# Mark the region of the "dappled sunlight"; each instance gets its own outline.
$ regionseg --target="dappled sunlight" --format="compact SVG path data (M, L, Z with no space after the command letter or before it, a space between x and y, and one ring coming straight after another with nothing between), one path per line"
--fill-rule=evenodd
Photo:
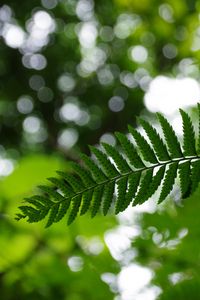
M25 32L18 26L10 24L6 24L4 27L2 34L3 35L8 46L12 47L13 48L17 48L21 47L24 43L25 39Z
M192 106L198 102L200 98L200 87L199 83L195 80L191 78L170 78L162 76L159 76L152 81L151 82L149 88L145 96L145 105L151 112L155 112L159 111L167 115L171 115L177 112L180 107L182 108Z
M154 300L155 298L159 293L160 292L158 288L152 286L152 287L147 288L148 285L153 276L152 272L150 269L142 267L136 264L131 264L128 266L123 268L118 277L118 283L121 294L121 299L124 300L130 300L135 299L146 300L146 299L150 300Z
M135 46L130 49L129 48L130 54L130 58L135 61L139 63L143 63L147 60L148 56L148 52L147 52L146 48L140 45L137 45Z
M14 169L14 165L12 161L12 160L7 159L3 158L0 158L0 176L6 176L10 175L13 171Z
M78 133L75 129L71 128L69 128L64 130L60 133L60 134L58 138L58 142L59 146L60 146L65 149L69 149L73 147L77 141L78 139Z

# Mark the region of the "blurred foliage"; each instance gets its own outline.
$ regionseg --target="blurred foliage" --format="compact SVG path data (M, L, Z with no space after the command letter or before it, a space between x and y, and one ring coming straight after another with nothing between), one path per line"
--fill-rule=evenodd
M189 299L199 299L200 268L199 245L199 238L200 234L199 223L199 213L200 205L198 200L200 189L198 191L192 196L184 200L184 203L174 203L169 200L167 204L154 213L144 213L139 221L141 233L132 243L132 247L137 249L137 254L136 261L145 266L150 268L154 273L152 283L162 289L163 293L158 299Z
M152 0L113 0L109 1L75 0L40 0L26 1L7 0L0 4L0 134L1 138L0 153L0 223L1 227L0 244L0 286L2 300L27 299L65 299L69 300L88 299L113 299L114 295L121 295L116 285L107 285L101 277L104 273L116 276L123 267L123 263L112 257L105 243L104 233L116 225L116 220L111 217L103 218L99 217L92 221L86 217L82 217L68 229L64 221L48 230L43 230L43 224L26 225L22 222L18 223L12 219L22 198L33 193L37 184L42 183L45 178L54 175L57 169L67 169L67 161L62 157L77 159L77 150L87 151L86 144L95 144L100 140L116 143L111 132L126 131L127 122L135 125L135 118L144 108L143 99L152 78L163 73L172 76L199 78L200 37L199 28L200 1L188 0L164 1ZM198 194L192 198L185 201L183 208L169 206L162 211L141 216L141 235L133 241L133 248L138 250L137 262L150 268L155 271L152 283L160 287L164 291L160 299L198 299L199 291ZM175 278L175 285L170 278Z
M101 299L105 298L110 299L112 295L108 287L101 279L101 274L109 272L116 273L119 269L118 265L114 261L104 243L103 236L105 230L115 225L115 219L109 218L102 223L102 217L98 217L91 225L91 220L87 218L82 218L72 228L67 228L65 220L59 224L52 230L45 231L41 226L28 226L22 222L18 223L14 221L13 215L16 211L16 206L22 197L30 194L35 184L44 180L46 176L54 173L56 169L67 164L56 157L46 157L41 155L37 155L24 158L13 173L1 182L1 209L0 262L0 287L2 299L54 299L58 297L62 299Z
M127 123L134 123L135 117L141 110L143 106L143 96L152 78L159 74L188 75L198 78L200 69L195 64L199 59L198 13L200 8L199 1L184 1L180 0L172 1L124 1L118 0L106 1L79 0L81 1L65 0L20 1L20 7L17 1L7 0L5 4L1 6L0 17L1 38L0 73L1 82L0 99L1 140L4 147L17 147L20 153L32 149L41 149L51 152L61 147L63 151L69 155L75 156L75 148L70 155L69 150L75 145L84 150L86 144L95 144L104 133L109 133L118 130L125 130Z

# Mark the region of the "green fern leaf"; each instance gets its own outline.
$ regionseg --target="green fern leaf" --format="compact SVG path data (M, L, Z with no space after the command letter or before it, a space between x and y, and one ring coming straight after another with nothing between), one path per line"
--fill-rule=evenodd
M156 130L150 124L144 120L143 119L139 119L140 124L141 124L148 136L155 152L160 162L161 161L166 161L170 160L170 158L166 147Z
M46 225L45 227L47 228L52 225L55 221L59 208L59 203L54 203L54 204L51 208L49 214L48 220Z
M33 199L39 202L45 206L46 207L51 207L52 204L53 206L53 202L47 197L42 196L44 195L35 195L29 198L25 198L26 201L30 200L28 199Z
M76 178L71 174L65 173L66 172L57 171L57 172L60 176L64 178L71 187L75 193L79 191L84 189L84 185L83 184L80 180Z
M127 186L127 178L128 180L127 176L120 178L117 182L117 196L115 209L115 213L117 214L121 211L123 210L123 206L125 199L126 192Z
M108 144L104 143L102 143L103 146L106 151L106 152L113 160L116 165L118 170L121 174L125 174L131 171L131 170L127 163L124 159L114 147Z
M31 198L26 198L24 199L26 203L32 204L32 206L39 210L43 210L47 208L48 207L43 203L40 202L42 201L38 201L35 197L29 197ZM51 200L51 205L48 206L50 208L53 203Z
M190 161L189 160L187 161L179 164L179 170L180 184L182 196L183 199L187 197L190 193L191 185L190 175L191 175L190 165Z
M84 215L88 210L90 208L90 204L91 204L93 192L92 190L87 190L89 191L84 192L82 198L82 204L81 208L80 215Z
M73 196L74 194L73 190L63 181L65 180L61 180L57 178L52 177L47 179L49 180L49 181L55 185L55 187L57 187L62 192L64 196L69 196L69 195Z
M160 203L168 196L172 189L175 181L175 179L177 175L177 171L178 163L175 162L170 164L165 176L161 192L159 200L159 204Z
M84 154L83 153L79 156L81 156L81 158L85 164L88 169L88 171L89 169L95 182L100 183L101 183L107 180L106 176L105 175L101 170L94 162L93 160Z
M194 156L196 155L195 142L195 138L194 129L190 118L188 114L181 109L180 110L180 111L183 123L183 145L184 155L187 156Z
M128 190L126 194L125 199L123 206L123 207L125 210L134 198L137 191L140 180L141 174L141 172L136 172L129 175L128 180Z
M147 194L149 184L151 183L153 174L153 169L148 169L145 174L140 184L138 193L137 193L133 203L133 207L134 206L138 204L140 204L144 202L145 195Z
M29 218L27 220L27 222L31 223L40 221L45 218L48 213L49 209L46 208L45 210L39 210L31 206L22 205L24 206L20 206L19 209L21 210L23 218L25 217Z
M16 215L14 219L17 221L21 221L19 220L23 219L27 217L23 214L21 213L16 213Z
M95 155L100 165L100 166L107 177L112 178L113 178L119 174L115 167L114 166L109 160L105 154L98 149L92 146L90 146L90 148L91 152Z
M199 184L200 180L200 160L196 160L191 163L192 167L191 174L192 172L191 177L192 186L191 189L191 194L195 192Z
M56 201L64 201L65 199L62 195L55 190L53 188L41 185L40 187L39 185L39 189L50 196L51 197Z
M177 137L172 127L166 119L159 113L157 113L157 116L162 128L162 129L169 152L172 159L180 158L183 156L180 145L178 141Z
M77 195L77 196L73 198L72 204L72 208L70 214L68 218L68 220L67 224L70 225L75 219L76 218L80 208L81 204L81 197L82 199L81 195Z
M112 199L114 193L115 183L116 182L109 182L105 187L103 197L103 214L105 215L107 214L110 207L112 203L111 199Z
M121 145L124 152L128 159L130 166L132 166L137 169L139 169L145 167L144 163L143 162L135 149L133 145L125 135L118 132L115 134Z
M68 210L70 206L71 201L68 198L66 201L62 201L59 206L59 210L58 210L57 214L54 219L54 222L58 222L64 217Z
M84 186L89 187L94 186L95 183L94 182L89 172L76 163L74 162L72 162L70 163L72 168L77 174L81 179L84 185Z
M147 200L156 192L160 185L165 173L165 165L164 165L160 167L156 174L152 179L152 181L148 187L146 195L143 196L143 202Z
M103 186L99 186L95 188L93 194L93 203L92 208L91 215L92 219L97 213L101 204L103 191Z
M130 126L128 126L129 131L132 135L135 140L136 143L141 152L142 155L145 161L146 161L153 164L157 164L158 162L154 152L142 135L132 127Z

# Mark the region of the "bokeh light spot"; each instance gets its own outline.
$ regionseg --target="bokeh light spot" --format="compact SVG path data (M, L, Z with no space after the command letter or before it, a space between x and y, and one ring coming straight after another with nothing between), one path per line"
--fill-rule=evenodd
M26 118L23 123L23 129L27 132L33 134L39 131L40 127L41 127L41 123L39 118L34 116L30 116Z
M123 110L124 106L124 99L118 96L115 96L113 97L109 100L108 105L111 111L116 112L121 112L119 111Z
M50 88L46 87L41 87L38 92L38 97L41 102L47 103L53 100L54 95L52 90Z
M58 138L58 144L63 148L67 150L71 148L75 145L78 140L78 131L73 128L70 128L63 130L60 134Z
M27 114L31 112L33 109L33 102L31 97L29 96L23 95L25 96L22 96L18 99L17 104L17 108L19 112L23 114Z
M71 271L76 272L81 271L83 267L83 259L81 257L77 256L72 256L68 259L67 263Z
M25 33L22 29L22 28L16 25L10 24L6 24L3 31L3 36L7 45L12 48L18 48L22 46L25 40Z
M58 87L61 91L65 92L69 92L73 90L75 86L75 80L70 74L66 73L66 74L61 75L58 80Z
M148 55L147 49L144 47L140 45L137 45L135 46L130 49L130 55L131 59L135 61L136 62L140 63L144 63L147 59Z

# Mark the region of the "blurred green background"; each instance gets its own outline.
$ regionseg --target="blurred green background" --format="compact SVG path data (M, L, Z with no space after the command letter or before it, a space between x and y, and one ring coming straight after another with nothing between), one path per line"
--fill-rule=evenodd
M115 145L114 131L126 132L127 124L135 125L136 116L142 114L151 118L151 113L145 105L144 98L153 79L160 75L176 78L190 77L199 82L200 34L200 1L186 0L163 1L153 0L113 0L109 1L79 0L46 0L20 1L8 0L0 3L0 206L0 291L2 300L47 299L80 300L84 299L93 300L113 299L117 300L192 299L200 299L199 191L184 203L177 201L177 190L164 205L158 208L139 210L129 209L118 217L110 216L105 218L100 215L93 220L88 216L79 218L68 228L65 219L49 229L44 230L44 223L30 225L22 221L16 223L14 216L23 198L35 192L37 185L45 182L46 178L55 175L55 171L59 169L68 170L68 160L79 160L79 151L88 152L87 144L97 144L99 140Z

